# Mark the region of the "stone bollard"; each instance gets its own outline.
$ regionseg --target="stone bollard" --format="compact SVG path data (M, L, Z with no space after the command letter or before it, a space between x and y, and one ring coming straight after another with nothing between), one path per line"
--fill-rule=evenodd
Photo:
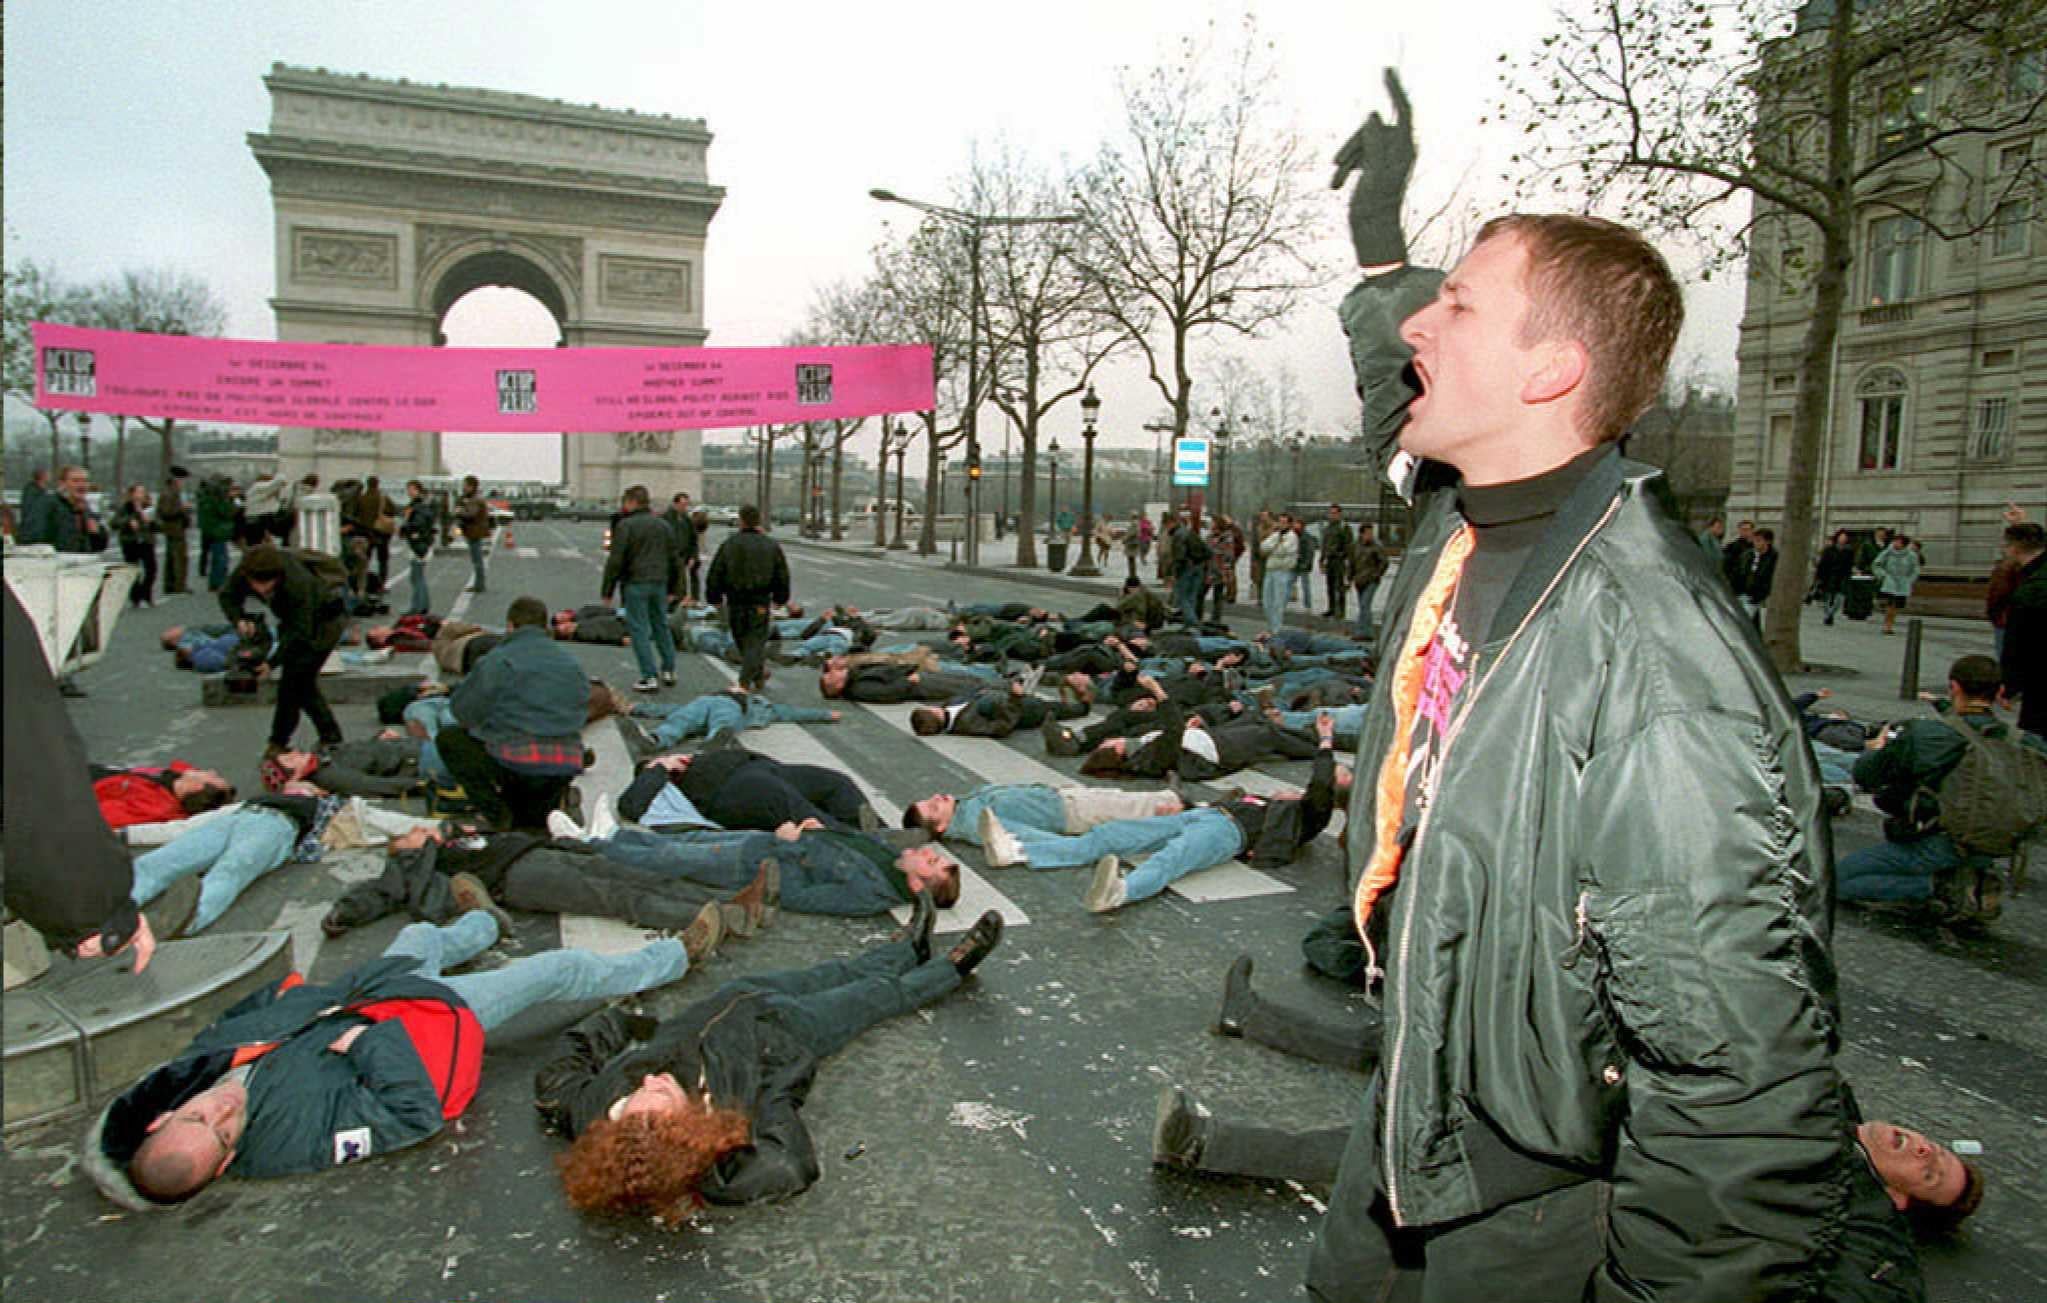
M1917 698L1924 622L1918 618L1908 619L1899 691L1899 700L1912 701Z
M339 500L335 495L324 493L301 494L296 503L296 524L293 536L295 546L333 556L343 556L340 527Z

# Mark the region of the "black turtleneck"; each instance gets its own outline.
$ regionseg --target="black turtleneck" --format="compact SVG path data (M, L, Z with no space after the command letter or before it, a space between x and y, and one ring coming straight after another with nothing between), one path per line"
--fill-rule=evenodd
M1455 599L1454 616L1458 628L1476 645L1483 646L1496 634L1503 637L1511 630L1492 631L1493 619L1530 553L1534 550L1564 502L1596 465L1615 452L1615 445L1606 442L1553 469L1528 479L1484 486L1461 485L1458 491L1460 512L1475 530L1474 550L1461 577Z

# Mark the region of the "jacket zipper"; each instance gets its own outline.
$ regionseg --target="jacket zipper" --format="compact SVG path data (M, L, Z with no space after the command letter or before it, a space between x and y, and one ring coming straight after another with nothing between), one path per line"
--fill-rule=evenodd
M1611 520L1621 503L1618 494L1569 555L1481 676L1444 735L1439 755L1419 794L1420 818L1403 863L1416 864L1433 812L1435 796L1447 768L1450 751L1476 703L1495 672L1593 538ZM1385 1085L1385 1120L1382 1138L1389 1208L1396 1227L1408 1225L1401 1203L1395 1141L1399 1094L1398 1087L1407 1029L1405 990L1410 957L1416 892L1410 888L1401 904L1400 935L1397 948L1399 970L1392 993L1398 1008L1393 1050L1388 1067Z

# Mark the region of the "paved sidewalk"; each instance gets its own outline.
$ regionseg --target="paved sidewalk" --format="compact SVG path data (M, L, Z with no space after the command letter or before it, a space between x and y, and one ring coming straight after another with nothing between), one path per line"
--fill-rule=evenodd
M1900 679L1911 620L1900 620L1895 636L1884 637L1878 617L1858 622L1841 617L1834 626L1824 625L1818 606L1805 606L1800 647L1810 672L1785 676L1786 687L1794 694L1826 688L1834 695L1822 709L1840 708L1859 720L1891 720L1925 712L1925 704L1899 698ZM1023 569L996 559L1014 556L1014 537L983 544L983 564L976 568L952 561L953 543L942 543L934 556L919 556L914 549L891 551L874 548L872 537L834 541L798 537L786 532L773 536L792 549L847 553L915 568L1008 580L1094 596L1111 597L1121 589L1128 563L1118 549L1097 577L1081 577L1041 569ZM1984 620L1925 616L1920 655L1918 690L1943 694L1946 667L1965 653L1995 654L1991 626ZM1287 626L1336 631L1339 625L1294 605L1288 609ZM1226 615L1255 631L1263 627L1263 614L1255 602L1237 602ZM1377 591L1381 612L1398 566L1397 562ZM1140 566L1140 576L1163 597L1153 566ZM1240 570L1240 595L1248 589L1248 574ZM1319 599L1322 577L1314 580Z

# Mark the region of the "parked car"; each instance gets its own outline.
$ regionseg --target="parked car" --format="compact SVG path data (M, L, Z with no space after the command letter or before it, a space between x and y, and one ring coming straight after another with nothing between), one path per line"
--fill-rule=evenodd
M720 506L707 506L703 508L711 524L733 526L738 525L738 512L736 508Z

